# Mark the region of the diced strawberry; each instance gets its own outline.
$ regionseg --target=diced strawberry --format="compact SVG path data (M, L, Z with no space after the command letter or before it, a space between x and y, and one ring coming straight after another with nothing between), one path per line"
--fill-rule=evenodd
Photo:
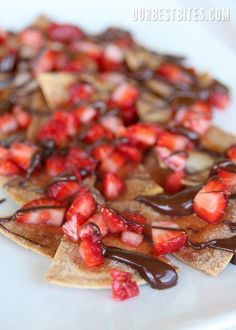
M65 209L61 203L61 202L52 199L46 198L41 198L32 201L24 205L21 210L35 208L35 210L23 211L18 213L17 218L17 222L21 223L34 224L44 225L61 226L64 219ZM47 207L49 208L44 208Z
M102 249L100 244L92 239L92 237L85 237L80 244L79 248L79 252L81 257L87 266L90 267L98 266L104 263L104 258Z
M143 124L139 123L141 124L136 124L128 127L126 135L128 139L130 139L131 142L140 144L148 147L154 145L157 139L157 132L155 127L151 124Z
M78 219L75 217L74 217L67 221L66 221L62 227L63 234L65 235L71 240L75 242L78 242L80 239L78 229L79 228Z
M70 48L74 51L78 51L87 55L97 61L98 60L101 58L103 50L101 46L99 45L89 41L75 41L71 43Z
M236 163L236 146L233 146L227 150L227 157L232 161Z
M218 175L220 178L227 186L232 187L236 185L236 172L232 172L227 170L221 169L218 170Z
M164 77L171 82L175 84L188 84L186 85L192 84L193 81L192 80L189 74L182 69L176 65L172 63L165 63L161 64L157 71L160 75Z
M52 119L47 122L43 127L39 129L39 131L37 135L37 139L40 141L49 140L54 140L57 145L61 147L65 146L68 142L69 141L69 137L67 132L68 128L64 120L58 119Z
M9 149L8 149L4 147L0 146L0 159L1 161L9 159L10 155Z
M178 251L184 246L186 246L187 242L187 234L181 230L179 231L170 230L156 229L152 228L152 237L155 253L158 256L164 255L169 253L173 253ZM151 224L154 225L162 227L173 228L178 228L178 225L170 221L165 221L161 222L155 222Z
M0 132L6 134L13 132L18 129L18 123L14 115L9 113L6 113L0 116Z
M143 241L143 235L141 234L136 233L132 231L123 231L121 235L121 239L124 243L129 245L133 247L138 247Z
M101 118L101 123L103 127L115 135L115 137L121 137L125 135L126 129L124 125L123 124L121 119L115 116L105 116Z
M118 175L114 173L108 173L104 176L102 184L102 191L107 200L114 200L118 198L122 193L125 189L125 184L122 178Z
M137 163L141 163L143 156L143 154L140 149L134 146L127 144L120 144L122 145L118 145L117 150L123 154L127 159L128 160Z
M66 158L66 162L65 165L67 172L72 173L78 176L78 178L87 176L89 174L93 173L95 170L97 163L97 162L84 151L81 149L77 147L72 147L74 148L71 148Z
M133 106L138 98L139 94L139 92L137 88L129 84L125 83L124 83L117 87L117 88L113 93L111 97L111 101L117 106L123 108L127 108Z
M126 161L125 157L119 152L113 152L109 157L105 159L100 163L99 170L104 173L105 172L110 172L115 173L121 168L125 165Z
M217 223L223 214L228 204L228 194L229 192L227 186L223 182L218 179L214 178L206 184L196 195L193 202L193 208L197 215L202 219L210 223Z
M223 109L224 109L229 105L230 101L230 96L226 93L221 93L216 91L211 93L210 98L209 100L212 105L218 108Z
M100 231L102 237L105 237L108 233L108 227L107 223L104 218L102 214L100 213L95 213L93 216L88 219L88 223L90 222L94 223L99 227Z
M46 164L45 163L47 173L51 176L54 177L59 175L65 171L65 157L57 155L54 155L47 159Z
M30 124L32 120L31 116L25 111L23 109L21 106L15 106L13 109L13 113L20 128L27 128Z
M135 232L139 234L142 234L143 232L144 226L146 223L147 222L144 216L140 215L140 214L127 211L126 211L122 213L122 218L124 218L126 220L127 228L129 231Z
M188 138L180 134L176 134L168 131L163 131L159 136L157 143L158 148L159 147L163 147L167 148L172 151L180 151L188 149L191 149L192 145Z
M90 122L96 118L98 114L97 113L96 109L92 108L94 107L87 106L83 106L81 107L77 107L79 108L75 109L74 114L75 117L79 123L85 124Z
M120 233L126 230L127 230L127 225L121 217L116 213L109 208L107 207L102 207L101 209L102 215L105 220L106 221L110 232L113 233Z
M61 24L53 23L49 26L48 30L48 34L51 39L56 41L63 42L69 42L83 38L85 35L85 34L81 29L76 26L69 24Z
M97 225L89 221L82 226L78 228L78 234L80 239L83 240L88 237L91 237L93 241L101 241L101 235L100 230Z
M123 108L122 107L121 116L121 117L123 121L125 126L129 126L134 124L137 123L137 122L139 118L137 110L135 106L131 106L133 107Z
M77 195L82 189L82 188L77 182L73 181L64 181L60 182L56 182L49 185L47 189L47 195L50 197L60 201L65 201L72 197Z
M47 49L41 53L39 57L37 58L33 64L33 70L36 75L37 75L43 72L47 72L52 71L54 70L58 55L58 54L56 51Z
M7 40L8 39L8 35L7 31L6 31L1 28L0 31L0 45L4 44Z
M114 44L110 44L105 47L101 60L101 69L104 71L117 71L122 68L122 64L124 59L124 54L121 48Z
M112 146L107 144L103 144L103 145L98 146L93 149L92 152L92 156L99 161L101 161L108 158L114 151L116 149Z
M75 136L77 131L77 123L75 119L73 114L69 112L61 111L57 111L54 115L54 121L56 121L64 123L66 132L68 136Z
M174 194L180 191L183 187L182 179L183 180L185 176L185 175L184 171L180 171L178 172L174 172L168 175L165 182L164 189L167 193L172 194Z
M79 102L80 101L85 100L89 101L91 98L93 93L93 89L91 85L87 84L81 84L83 83L78 84L75 84L71 86L70 91L70 99L73 105Z
M111 270L112 284L112 294L113 298L122 301L136 296L139 295L139 288L136 282L137 281L132 280L132 277L130 273L126 272L117 269L113 269Z
M18 175L22 174L22 172L20 168L14 163L10 160L1 160L0 163L0 175L6 176L11 175Z
M96 210L97 205L93 197L90 193L85 193L87 194L82 194L80 195L74 200L66 214L66 220L69 221L74 218L78 219L78 224L81 225L86 222L88 218L92 216L92 215Z
M10 159L20 167L21 169L26 170L29 168L32 159L37 150L37 148L36 146L32 144L29 144L17 142L15 143L13 143L10 148Z
M173 153L165 159L164 160L165 164L171 169L177 172L180 171L181 171L185 168L188 156L186 152L184 151L179 151Z
M112 136L112 134L105 129L101 124L94 124L88 131L85 136L84 139L85 142L88 143L94 143L99 140L107 138L111 138Z
M36 50L40 49L44 44L45 42L44 37L41 31L37 30L33 28L27 28L20 32L19 36L19 40L20 44L30 47Z

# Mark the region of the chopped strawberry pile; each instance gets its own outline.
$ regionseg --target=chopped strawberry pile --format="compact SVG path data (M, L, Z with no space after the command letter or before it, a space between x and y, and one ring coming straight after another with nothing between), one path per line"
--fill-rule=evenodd
M117 269L113 269L111 270L112 284L112 294L113 298L122 301L136 296L139 295L139 288L136 282L132 279L132 275L130 273L126 272Z

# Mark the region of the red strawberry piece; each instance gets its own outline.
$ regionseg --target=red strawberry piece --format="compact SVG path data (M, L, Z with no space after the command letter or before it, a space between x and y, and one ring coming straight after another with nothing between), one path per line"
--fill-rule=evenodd
M33 70L36 75L41 74L39 73L53 71L55 67L58 56L58 52L57 52L53 50L44 50L40 55L35 61L33 64Z
M236 146L233 146L227 150L227 157L232 161L236 163Z
M21 169L14 163L10 160L1 160L0 163L0 175L6 176L11 175L18 175L22 174Z
M114 152L115 148L112 146L107 144L103 144L103 145L98 146L93 149L92 152L92 156L99 161L101 161L107 158Z
M183 187L182 179L183 180L185 176L185 175L184 171L180 171L178 172L174 172L168 175L165 182L164 189L167 193L172 194L174 194L180 191Z
M191 149L192 145L188 138L180 134L176 134L168 131L163 131L159 136L157 143L157 146L160 147L164 147L172 151L179 151L187 149Z
M121 119L117 117L113 116L105 116L101 118L101 123L103 127L115 135L115 137L121 137L125 135L126 129L123 124Z
M87 55L93 59L97 61L97 60L101 59L102 54L103 50L99 45L89 41L75 41L71 43L70 48L73 51L77 51L81 53L83 53Z
M79 102L80 101L85 100L89 101L91 98L93 93L93 89L91 85L87 84L75 84L71 86L70 91L70 99L73 104L75 104Z
M12 114L6 113L0 116L0 132L6 134L16 131L18 128L18 123L14 115Z
M134 105L138 98L139 94L139 92L137 88L129 84L125 83L124 83L119 86L116 89L113 93L111 97L111 100L114 104L115 105L122 108L126 108L131 107Z
M132 277L130 273L126 272L117 269L113 269L111 270L112 284L112 294L113 298L122 301L136 296L139 295L139 288L136 282L137 281L132 280Z
M125 189L125 184L122 178L118 175L114 173L108 173L104 176L102 184L102 191L107 200L114 200L118 198L122 193Z
M17 222L22 223L33 224L46 225L57 226L61 226L64 220L65 209L61 203L61 202L52 199L46 198L41 198L32 201L24 205L21 210L24 209L28 209L35 208L35 210L23 212L19 212L17 216ZM42 208L48 206L49 208Z
M78 219L75 217L73 217L73 218L65 222L63 226L62 225L62 230L64 234L65 235L71 240L75 242L78 242L80 239L78 230L79 226Z
M27 128L30 124L32 120L31 116L25 111L23 109L21 106L15 106L13 109L13 115L14 115L17 122L20 128Z
M79 248L79 252L81 257L85 263L88 267L92 267L102 265L104 262L104 258L102 249L100 244L99 243L99 242L94 241L92 237L84 237L80 244Z
M140 149L134 146L126 144L120 144L122 145L118 145L117 150L123 154L127 159L128 160L137 163L141 163L143 156L143 155Z
M63 42L69 42L71 41L80 39L84 37L85 35L85 33L79 28L73 25L69 24L61 24L53 23L49 26L48 30L48 34L51 39L56 41Z
M217 223L222 216L228 204L228 194L229 192L227 186L223 182L216 178L214 178L206 184L195 196L193 204L193 208L196 213L198 217L210 223Z
M184 151L179 151L173 153L165 159L164 160L165 164L171 169L177 172L180 171L181 171L185 168L188 156L186 152Z
M178 251L183 247L187 245L187 234L181 230L179 231L156 229L152 228L152 237L155 253L158 256L164 255L169 253L173 253ZM161 222L155 222L151 224L153 225L170 228L178 228L178 225L170 221L165 221Z
M107 138L111 138L112 136L112 134L107 131L101 124L94 124L86 133L86 134L83 139L87 143L94 143L99 140Z
M62 111L57 111L54 116L54 121L56 121L64 123L65 129L68 136L75 136L77 131L77 123L75 119L73 114L68 112Z
M218 174L218 175L223 182L223 184L224 182L227 186L232 187L236 185L236 172L234 172L222 169L219 169Z
M186 84L188 85L193 83L191 76L185 71L176 65L171 63L164 63L162 64L161 64L157 71L160 75L164 77L171 82L175 84Z
M39 141L50 140L54 140L57 145L61 147L65 146L68 142L69 138L67 131L67 126L65 122L60 119L54 120L56 119L53 119L49 121L39 130L37 137Z
M230 101L230 97L227 93L217 92L219 91L215 91L211 93L210 98L209 100L212 105L218 108L223 109L224 109L229 105Z
M116 213L114 211L107 207L102 207L101 210L103 217L107 223L109 230L112 233L120 233L126 230L127 230L127 225L123 219Z
M105 47L101 60L101 69L104 71L117 71L122 68L122 64L124 59L124 54L121 48L118 46L114 44L110 44Z
M15 142L17 143L13 143L10 148L10 159L20 167L21 169L26 170L29 168L32 159L37 150L37 148L36 146L31 144L21 143Z
M47 159L45 166L46 164L46 170L49 175L53 177L57 176L64 172L65 170L65 157L57 155L54 155Z
M8 35L7 31L6 31L2 29L0 29L0 45L4 44L7 40L8 39Z
M145 217L137 213L129 212L127 211L122 213L122 218L125 219L127 226L128 230L134 232L139 233L137 234L142 234L144 227L147 221L146 221Z
M61 182L57 182L50 184L47 190L47 195L50 197L60 201L65 201L72 197L77 195L83 189L77 182L71 181L63 181Z
M95 224L91 222L87 222L82 226L78 228L78 234L80 239L83 240L88 237L91 237L93 241L101 241L101 235L99 227Z
M80 178L81 176L84 177L88 175L89 174L94 172L97 164L96 161L85 152L79 148L75 147L71 148L66 158L66 161L65 166L67 171L76 175Z
M9 159L10 154L9 149L8 149L4 147L0 146L0 158L1 162L2 160L6 160Z
M122 108L121 115L121 117L124 123L124 125L128 126L137 123L138 119L139 119L136 107L134 106L126 108Z
M78 220L78 224L81 225L86 222L88 218L92 216L92 215L96 210L97 205L93 197L90 193L86 193L81 195L80 195L74 200L66 214L66 220L69 221L72 219L76 218Z
M124 156L119 152L113 152L109 157L105 159L100 163L99 170L104 173L105 172L110 172L115 173L120 169L126 164L126 160Z
M82 106L84 107L79 107L74 111L74 115L76 119L79 123L85 124L90 122L94 120L97 116L98 115L96 109L92 108L94 107L86 106Z
M123 233L122 231L121 238L122 242L131 246L132 247L138 247L143 241L143 235L132 231L124 231Z
M91 222L97 225L98 226L102 237L105 237L108 233L108 227L107 223L104 218L102 214L100 213L95 213L93 216L88 219L88 223Z
M45 42L44 37L41 31L38 30L33 28L27 28L20 32L19 37L19 41L21 45L24 45L32 48L36 50L40 49L44 44Z
M136 124L128 127L126 135L128 139L132 142L136 144L140 144L147 147L154 145L157 139L157 135L156 128L151 124Z

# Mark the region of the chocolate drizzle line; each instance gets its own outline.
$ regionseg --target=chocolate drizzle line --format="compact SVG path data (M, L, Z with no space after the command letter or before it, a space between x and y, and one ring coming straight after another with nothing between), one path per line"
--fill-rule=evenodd
M192 209L193 200L196 194L201 188L203 186L197 186L188 188L173 195L158 194L151 196L140 196L136 197L137 201L144 203L160 213L169 215L174 216L183 216L192 214L193 210Z
M148 282L151 287L155 289L164 289L169 288L176 285L177 283L178 276L175 270L169 264L165 263L154 257L149 256L144 254L132 251L126 250L111 246L103 246L103 252L105 257L121 262L127 265L136 270L143 279Z
M234 236L229 238L223 239L216 239L203 243L192 243L190 240L188 243L189 246L196 250L200 250L204 249L208 247L220 250L231 253L236 254L236 236Z

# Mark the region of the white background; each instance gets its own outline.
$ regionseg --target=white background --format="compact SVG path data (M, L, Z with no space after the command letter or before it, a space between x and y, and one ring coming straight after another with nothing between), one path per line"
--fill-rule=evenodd
M46 258L20 248L5 238L0 236L0 259L1 263L0 278L0 329L9 330L45 330L78 329L85 330L96 329L123 330L150 329L170 330L189 329L236 329L236 293L235 286L236 268L231 265L216 279L194 270L186 266L181 266L183 270L179 278L179 285L172 289L161 291L156 291L146 287L142 287L140 297L122 303L112 302L110 290L95 291L67 289L47 284L43 278L51 262ZM110 25L122 26L131 30L139 40L154 49L186 55L189 63L203 70L209 70L218 78L230 86L232 93L232 104L227 112L223 111L217 113L215 122L232 132L236 133L235 97L236 93L236 76L235 37L236 33L235 4L231 1L191 1L187 0L179 1L128 1L56 0L42 0L38 1L28 0L15 1L11 0L0 0L0 25L10 28L19 28L30 22L36 15L44 13L65 22L76 22L90 31L95 32ZM212 23L202 22L142 22L138 23L133 21L133 9L145 8L193 7L231 7L231 22L216 22ZM5 204L0 210L2 214L7 212ZM9 204L10 208L15 206Z

